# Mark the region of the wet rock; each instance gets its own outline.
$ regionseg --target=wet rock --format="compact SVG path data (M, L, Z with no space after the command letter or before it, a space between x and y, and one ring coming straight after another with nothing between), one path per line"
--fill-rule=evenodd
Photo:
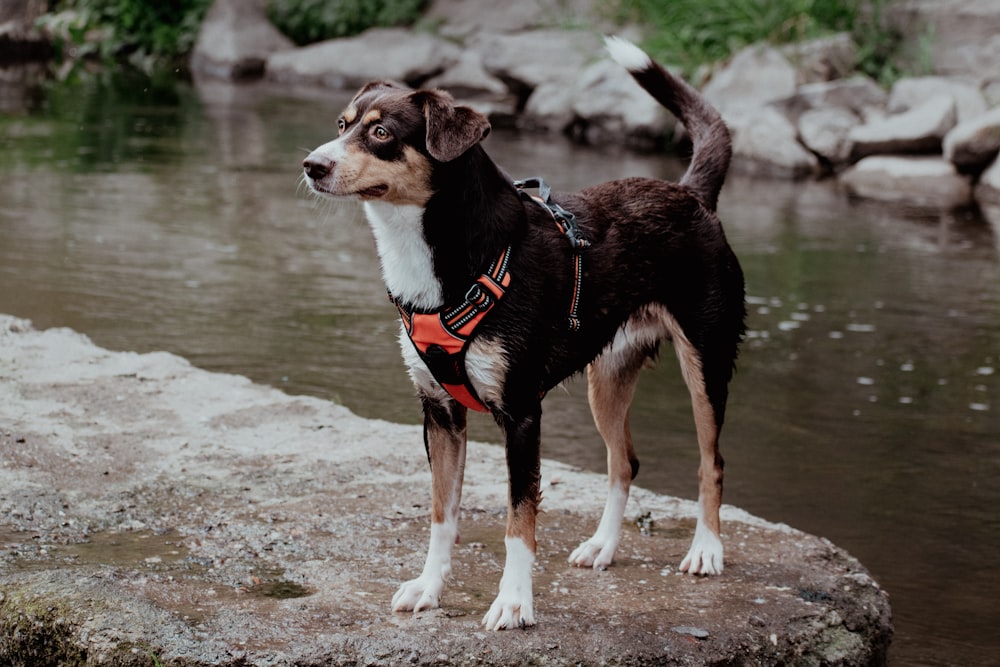
M470 40L466 47L479 53L486 70L506 83L511 90L524 92L525 96L543 83L558 82L568 86L577 78L586 65L602 57L602 43L597 35L588 31L546 29L513 34L481 33Z
M943 138L956 124L955 104L950 96L942 95L930 99L909 111L880 118L854 128L850 133L849 138L852 144L852 157L856 160L866 156L878 154L923 153L940 153Z
M982 114L987 110L986 102L978 86L963 80L938 76L926 76L924 77L904 77L894 84L888 100L888 112L893 113L901 113L917 107L932 98L940 96L950 97L954 100L958 123L964 122Z
M287 83L319 85L339 89L353 89L375 79L392 79L416 86L443 72L459 61L460 49L452 43L431 35L400 28L380 28L369 30L355 37L330 40L296 49L272 53L266 61L266 77L271 80Z
M733 169L746 173L791 177L802 177L819 173L820 167L817 157L799 144L797 128L782 114L772 107L764 107L744 116L736 123L730 125L733 132Z
M35 22L47 9L46 3L35 0L4 0L0 5L0 64L15 62L20 63L32 60L43 60L52 56L52 48L48 39L35 28Z
M887 94L871 77L855 76L850 78L827 82L800 85L793 95L771 103L791 119L796 119L807 111L835 108L849 111L860 118L864 118L875 110L884 109L888 98Z
M804 146L832 165L846 164L850 157L852 145L849 136L852 129L858 125L858 117L846 109L833 107L833 108L811 110L801 115L798 124L799 137Z
M190 66L195 73L217 78L235 80L239 79L258 78L263 75L267 56L274 52L294 48L294 43L269 22L265 10L265 0L215 0L203 20L190 60Z
M994 212L1000 207L1000 158L998 158L982 173L976 186L975 191L976 198L981 204L985 204L990 206ZM1000 232L1000 215L994 215L991 219L995 220L996 228Z
M841 175L841 182L853 193L862 197L902 203L913 206L946 209L967 205L972 202L972 187L969 179L959 174L950 162L939 157L872 156L860 161Z
M944 156L954 164L961 171L977 172L989 165L997 156L1000 151L1000 105L990 111L958 124L945 136L943 144Z
M800 84L834 81L848 76L853 72L857 58L857 47L850 33L844 32L781 47L781 51L797 70L796 82Z
M755 45L744 49L735 55L729 64L712 78L702 91L706 98L719 109L728 122L738 124L738 116L777 100L789 97L795 92L797 74L795 69L786 57L778 50L766 45Z
M170 354L109 353L69 330L33 331L25 321L0 315L0 425L26 442L0 438L0 664L176 665L241 667L344 664L540 665L545 664L884 664L892 631L888 598L856 560L826 541L724 506L722 516L728 558L724 574L706 579L675 572L694 532L696 504L636 489L626 516L649 513L653 527L645 537L633 525L625 528L616 564L604 572L569 567L566 556L595 525L606 495L606 478L551 461L543 462L544 509L539 518L539 550L534 573L537 626L526 631L482 632L478 621L495 593L503 562L504 507L507 501L502 447L470 443L461 524L463 542L455 547L452 576L439 610L403 615L388 610L397 584L419 573L428 538L430 482L419 427L362 419L327 401L281 393L239 377L205 372ZM7 504L35 509L14 519Z

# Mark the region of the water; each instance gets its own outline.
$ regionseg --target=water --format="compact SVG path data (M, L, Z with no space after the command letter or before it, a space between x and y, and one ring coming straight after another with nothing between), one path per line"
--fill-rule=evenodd
M930 214L851 201L831 183L764 181L733 176L725 188L719 209L748 279L750 335L741 356L722 442L728 468L726 501L769 519L824 536L856 555L891 593L897 633L892 652L894 665L999 665L1000 515L1000 267L997 235L978 213ZM369 231L356 208L317 203L305 195L298 178L300 162L309 149L328 139L346 95L215 86L194 88L172 82L93 76L80 85L0 88L0 311L32 319L39 328L68 325L109 349L174 352L207 369L244 374L259 382L339 401L365 416L417 423L421 418L398 355L396 313L386 300ZM689 405L672 356L665 354L657 369L644 375L632 410L633 429L642 466L638 483L665 493L693 498L697 457ZM515 176L543 175L555 188L572 188L625 175L677 177L683 166L663 157L571 146L560 138L497 131L488 139L489 152ZM605 452L590 423L583 379L546 398L543 454L603 472ZM496 441L495 429L487 417L472 424L476 438Z

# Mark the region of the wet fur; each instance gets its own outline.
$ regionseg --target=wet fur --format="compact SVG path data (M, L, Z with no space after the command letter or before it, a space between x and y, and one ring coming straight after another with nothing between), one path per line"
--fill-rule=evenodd
M587 368L589 398L597 427L608 446L609 498L598 530L569 557L575 565L602 568L613 561L629 486L639 468L628 427L628 410L639 371L665 341L672 341L691 395L700 451L699 517L694 542L680 569L712 575L722 570L719 516L722 487L722 460L717 447L737 351L744 329L744 287L740 268L714 211L730 157L729 134L717 112L684 82L677 80L630 43L611 41L608 48L642 86L684 121L695 145L691 166L680 183L629 177L554 198L575 216L592 246L585 252L579 331L570 331L566 321L573 287L572 250L543 207L521 198L506 174L488 157L480 142L490 130L485 117L456 103L443 91L414 90L389 82L375 82L362 89L342 115L340 137L315 150L304 163L307 184L318 194L362 200L373 226L387 284L396 297L425 310L460 302L473 281L508 243L513 246L510 290L478 328L467 362L473 382L505 436L509 483L506 562L498 596L483 621L490 630L535 624L530 575L535 549L535 518L540 500L539 439L542 395L566 378ZM432 537L423 574L402 586L392 602L395 610L436 608L450 569L450 545L455 541L465 459L466 409L441 390L403 336L401 345L424 408L425 442L433 476Z

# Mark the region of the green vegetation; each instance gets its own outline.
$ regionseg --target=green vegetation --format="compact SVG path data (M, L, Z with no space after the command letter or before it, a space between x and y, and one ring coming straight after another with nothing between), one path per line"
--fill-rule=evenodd
M851 31L859 45L858 69L884 82L900 75L892 60L901 40L899 35L884 26L883 9L888 0L668 0L619 0L616 18L622 22L632 22L650 27L650 37L644 44L656 57L681 67L689 75L700 66L723 60L739 49L760 41L783 44L842 31Z
M277 27L299 45L357 34L371 27L383 27L413 24L419 17L428 0L270 0L268 4L268 16Z
M39 24L53 36L57 49L63 57L84 58L95 57L105 61L126 61L146 71L163 66L172 66L181 63L193 46L202 20L212 0L171 0L167 2L151 2L147 0L63 0L56 5L56 11L41 18Z

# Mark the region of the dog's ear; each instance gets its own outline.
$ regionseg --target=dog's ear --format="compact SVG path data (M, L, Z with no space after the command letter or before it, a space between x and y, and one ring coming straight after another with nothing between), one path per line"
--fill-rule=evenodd
M469 107L457 105L449 94L438 90L423 90L414 92L415 99L422 108L426 126L426 145L429 155L442 162L448 162L457 158L486 137L492 128L486 116Z

